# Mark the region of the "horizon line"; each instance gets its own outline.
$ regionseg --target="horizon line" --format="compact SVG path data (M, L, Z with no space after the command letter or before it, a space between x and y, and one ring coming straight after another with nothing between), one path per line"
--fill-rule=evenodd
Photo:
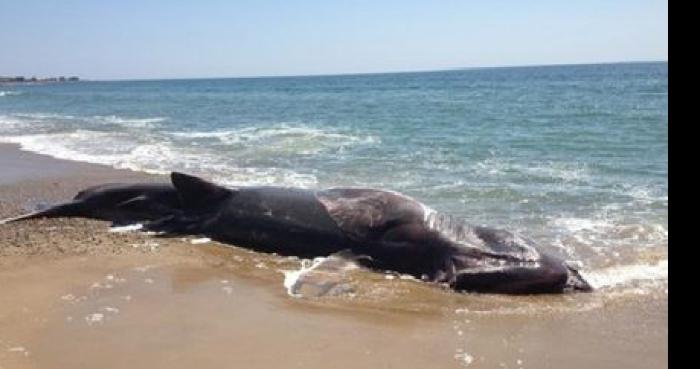
M637 64L668 63L668 60L635 60L631 61L586 62L574 63L531 64L483 66L461 67L430 69L366 72L350 72L330 73L308 74L290 74L268 75L240 76L195 77L175 77L153 78L108 78L104 79L98 78L84 78L80 77L80 82L124 82L178 80L201 80L224 79L254 79L279 78L329 77L356 76L388 74L404 74L419 73L442 72L474 70L493 69L522 68L569 66L603 65L608 64Z

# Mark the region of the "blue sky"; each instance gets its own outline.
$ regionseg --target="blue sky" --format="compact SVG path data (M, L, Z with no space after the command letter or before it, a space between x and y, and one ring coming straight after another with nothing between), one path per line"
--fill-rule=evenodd
M282 0L220 1L135 0L105 1L81 0L71 1L1 0L0 5L0 75L75 75L95 79L222 77L356 73L446 69L472 67L668 60L668 2L659 0L513 1L425 0L381 1Z

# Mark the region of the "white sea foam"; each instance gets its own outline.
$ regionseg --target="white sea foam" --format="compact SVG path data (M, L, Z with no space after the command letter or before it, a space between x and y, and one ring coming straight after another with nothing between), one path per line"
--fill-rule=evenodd
M322 257L319 257L310 262L307 260L303 260L301 268L298 270L283 270L284 280L283 284L287 291L288 295L295 297L301 296L296 292L300 278L305 274L313 270L321 265L326 258Z
M310 155L333 149L341 150L350 146L361 144L374 144L380 142L379 138L372 136L361 136L308 126L283 123L271 126L259 127L252 126L216 131L174 132L170 133L177 138L194 139L215 139L224 144L236 147L254 147L256 153L271 151L279 153L291 153L305 155Z
M95 116L83 118L83 120L94 120L101 123L106 123L132 127L148 127L158 123L165 122L168 118L164 117L136 118L130 118L115 116L116 115L102 116L99 115Z
M32 121L43 120L53 120L78 119L78 117L70 115L57 114L53 113L17 113L12 115L21 119L27 119Z
M122 132L104 132L80 130L68 133L22 135L0 136L0 142L19 144L22 150L40 153L63 159L108 165L120 169L127 169L157 174L166 174L173 170L190 171L195 170L199 173L205 173L214 181L225 185L280 184L302 187L312 187L318 182L313 174L299 173L287 168L265 167L237 167L234 159L204 149L177 147L172 142L149 142L149 138L131 136Z
M359 268L352 260L336 255L332 255L327 257L318 257L312 260L302 260L302 264L300 270L283 270L285 278L283 284L287 291L288 295L295 297L317 297L339 293L345 293L351 290L347 283L345 273Z
M521 165L517 166L517 169L529 175L537 176L547 178L554 178L566 183L573 182L580 182L589 179L589 174L587 168L581 164L577 164L560 162L551 162L544 165L537 165L529 166Z
M24 116L21 114L14 114L10 115L0 115L0 137L5 136L35 134L50 132L54 128L56 124L52 122L40 119Z
M550 223L556 227L562 228L571 233L580 232L586 230L596 230L609 229L614 226L609 220L601 219L582 218L572 217L554 218Z
M176 133L171 134L151 132L148 127L168 119L163 117L145 118L127 118L116 116L98 116L84 117L47 113L31 113L27 114L0 115L0 142L17 143L24 150L45 154L58 158L107 165L120 169L127 169L165 175L174 169L206 175L214 181L226 185L285 185L301 187L314 187L318 182L313 173L301 173L289 168L270 166L241 166L243 162L271 158L275 161L288 155L305 155L317 153L324 150L341 150L345 147L364 142L375 142L373 137L362 137L310 127L284 124L263 128L250 127L227 131ZM219 137L222 143L228 142L231 149L224 152L206 145L194 146L181 140L194 137ZM103 124L116 124L145 129L134 132L129 130L105 131Z
M108 165L118 168L162 174L175 170L188 171L206 175L216 182L226 185L261 185L278 184L302 187L311 187L317 185L317 179L312 173L301 173L288 168L269 166L264 167L239 165L247 160L254 161L264 158L278 158L297 154L306 155L325 150L338 149L361 142L374 142L372 137L360 137L301 126L280 125L266 128L251 127L220 132L158 133L147 131L105 131L100 125L106 123L143 127L164 121L164 117L134 119L112 116L77 117L57 114L33 113L33 114L0 115L0 142L17 143L24 150L45 154L58 158ZM182 141L183 137L218 137L234 146L227 152L206 145L194 146ZM93 129L89 124L97 124ZM83 127L76 130L70 127Z
M582 276L596 289L616 287L619 286L626 286L641 281L658 281L667 280L668 276L668 260L662 260L654 264L644 264L622 265L614 266L598 270L588 271L581 271Z
M651 246L656 247L668 243L668 228L663 219L650 220L645 218L639 218L621 210L610 211L604 208L602 211L592 214L588 217L572 217L568 216L552 218L548 223L552 230L558 233L559 243L561 243L561 238L569 238L574 240L578 243L588 245L597 249L610 248L633 245L637 247Z
M147 129L167 120L167 117L125 117L113 115L103 115L81 116L62 114L36 112L38 113L18 113L7 115L0 115L0 134L15 134L7 128L20 127L23 129L18 133L40 134L38 133L70 133L79 130L97 130L103 132L106 125L117 125L125 128L134 129Z
M644 204L650 204L656 202L663 202L668 203L668 196L667 191L663 190L659 188L648 186L626 186L624 190L625 194L633 198L637 202Z
M18 91L0 91L0 97L11 96L18 96L22 94L22 92Z
M500 158L494 157L490 157L481 161L480 161L473 164L472 169L480 173L486 173L490 175L497 176L505 175L510 168L510 163L506 160Z
M548 161L550 162L524 164L516 162L512 159L493 156L477 162L471 165L472 170L492 176L499 176L514 175L552 179L565 183L573 183L586 181L591 177L586 166L578 163L562 162Z
M351 142L364 142L373 143L378 142L378 138L371 136L362 137L301 125L294 125L285 123L271 126L259 127L251 126L225 130L201 132L202 131L188 132L173 132L172 134L179 137L190 138L215 138L219 139L223 142L230 144L248 142L255 142L263 140L276 139L296 139L343 140Z

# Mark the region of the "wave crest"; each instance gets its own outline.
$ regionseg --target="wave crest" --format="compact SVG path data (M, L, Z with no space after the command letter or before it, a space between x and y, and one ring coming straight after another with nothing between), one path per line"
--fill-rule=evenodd
M663 259L654 264L645 264L619 265L587 272L582 271L582 275L596 289L608 288L624 286L629 286L641 282L654 282L667 280L668 276L668 259Z
M18 96L23 94L23 92L17 91L0 91L0 97L11 96Z
M271 126L259 127L255 126L215 131L171 132L173 136L183 139L212 139L229 146L240 147L246 147L255 146L257 151L273 151L281 153L294 153L304 155L311 155L330 150L342 150L350 146L361 144L375 144L380 142L379 138L372 136L361 136L301 125L295 125L284 123Z

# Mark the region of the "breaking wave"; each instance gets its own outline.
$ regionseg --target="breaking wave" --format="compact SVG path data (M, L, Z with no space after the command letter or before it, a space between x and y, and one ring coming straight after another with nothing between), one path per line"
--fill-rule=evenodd
M596 289L626 286L630 286L636 283L664 281L668 279L668 260L664 259L652 264L617 265L588 272L582 272L582 274L591 285Z
M263 145L257 150L274 151L280 153L294 153L304 155L311 155L320 153L324 151L341 150L351 146L365 144L375 144L380 143L379 138L372 136L361 136L338 132L312 127L284 123L271 126L259 127L252 126L225 130L211 131L173 132L172 135L179 138L199 140L204 139L214 140L226 145L239 146Z
M342 155L345 150L358 145L370 145L379 142L378 138L301 125L281 124L265 127L249 127L207 132L197 132L169 131L160 129L159 124L168 120L164 117L128 118L111 115L80 117L67 115L37 113L0 116L0 142L19 144L23 150L49 155L57 158L112 166L116 168L162 174L175 170L187 171L206 176L217 182L228 185L268 185L277 184L304 187L316 186L318 181L312 170L300 169L290 163L290 158L312 157L316 155ZM106 127L105 125L117 125L128 129Z
M11 96L18 96L23 94L22 92L18 91L0 91L0 97Z

